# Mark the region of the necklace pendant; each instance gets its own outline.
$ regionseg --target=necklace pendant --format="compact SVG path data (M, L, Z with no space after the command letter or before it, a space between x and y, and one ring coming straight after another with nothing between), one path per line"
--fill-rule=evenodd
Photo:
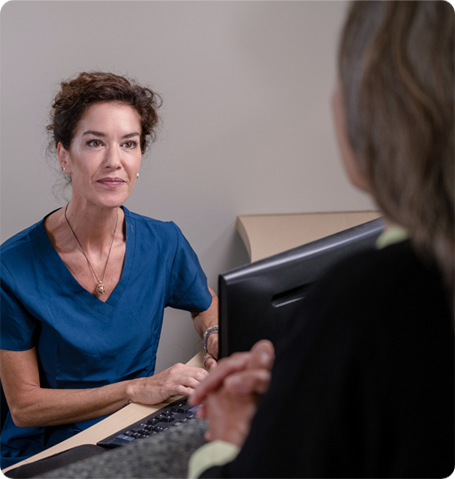
M104 285L100 280L99 283L96 287L96 291L98 295L103 295L105 293L106 289Z

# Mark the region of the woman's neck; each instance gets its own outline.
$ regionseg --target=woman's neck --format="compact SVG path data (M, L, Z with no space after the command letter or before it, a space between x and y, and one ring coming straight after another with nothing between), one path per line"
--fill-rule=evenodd
M124 222L125 215L122 208L115 206L111 208L82 208L71 202L45 219L44 226L52 244L59 254L64 254L80 248L88 255L103 256L112 247L126 241Z
M118 207L101 207L94 205L77 205L72 200L63 209L63 219L68 229L86 253L95 252L100 253L107 248L109 248L113 240L118 239L123 240L123 226L124 214L122 209Z

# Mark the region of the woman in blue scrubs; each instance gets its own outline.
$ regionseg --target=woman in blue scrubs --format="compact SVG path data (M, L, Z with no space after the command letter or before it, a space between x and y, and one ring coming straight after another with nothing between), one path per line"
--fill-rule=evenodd
M189 395L207 374L206 370L178 364L154 376L157 349L161 330L164 308L168 306L191 311L198 334L205 337L207 348L206 365L209 369L217 363L218 345L216 295L210 290L196 255L177 226L171 222L161 222L131 212L122 205L132 192L137 178L143 153L154 136L160 99L154 92L117 75L97 72L80 74L76 79L64 83L53 104L52 123L48 126L63 174L73 188L70 203L5 242L1 248L1 379L10 410L1 435L2 468L8 467L64 440L130 403L156 404L176 394Z

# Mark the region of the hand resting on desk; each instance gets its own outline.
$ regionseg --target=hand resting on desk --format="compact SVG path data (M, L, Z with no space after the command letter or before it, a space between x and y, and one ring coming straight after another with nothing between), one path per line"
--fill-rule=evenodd
M150 377L137 378L90 389L53 389L41 388L36 347L26 351L16 351L0 350L0 364L2 383L10 409L13 421L21 428L52 426L77 422L111 414L130 402L150 405L160 403L174 395L189 395L194 389L209 373L202 368L178 364Z
M144 404L156 404L162 402L172 396L177 395L189 396L200 383L209 373L204 369L177 363L171 367L150 377L137 379L130 384L129 396L134 398L133 402Z
M207 418L209 422L209 429L205 436L208 441L223 440L241 447L249 431L251 420L257 409L258 396L266 391L270 382L271 370L274 360L274 349L272 344L268 341L263 340L255 344L250 352L235 354L228 358L221 360L218 365L205 380L198 385L190 398L190 404L197 404L205 399L204 405L198 412L198 417Z

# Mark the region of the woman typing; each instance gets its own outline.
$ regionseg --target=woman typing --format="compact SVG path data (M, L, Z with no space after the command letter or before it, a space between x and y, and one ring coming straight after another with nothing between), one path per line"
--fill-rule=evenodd
M48 127L63 175L71 186L72 194L69 203L5 242L1 248L1 379L10 411L2 432L2 468L12 465L75 434L131 402L154 405L176 394L189 395L208 373L203 369L177 364L154 376L154 370L164 308L168 306L191 311L197 332L202 336L208 331L206 367L215 365L218 352L218 334L213 334L217 321L217 298L210 289L195 253L177 226L135 214L122 206L133 190L141 165L142 155L155 135L160 99L154 92L122 77L108 73L81 73L73 80L64 83L53 104L52 121Z

